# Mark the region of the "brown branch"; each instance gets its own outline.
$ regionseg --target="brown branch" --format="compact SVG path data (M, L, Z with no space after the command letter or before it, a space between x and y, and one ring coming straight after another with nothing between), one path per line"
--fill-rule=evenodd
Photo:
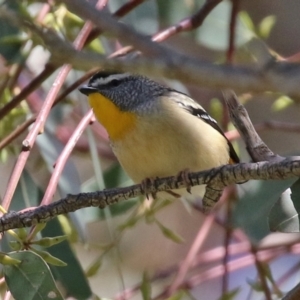
M254 162L263 161L279 161L285 159L280 156L273 153L268 147L261 139L255 130L255 129L244 106L240 104L237 97L234 92L230 90L223 91L224 96L229 112L231 119L246 144L246 148L250 156ZM216 188L215 184L212 182L206 186L206 190L203 199L204 213L210 212L220 198L222 194L222 188Z
M223 0L206 0L206 1L197 13L190 17L184 19L178 23L174 25L168 27L157 33L152 36L151 40L156 42L160 42L165 40L180 32L192 30L202 25L203 22L207 16L212 10L216 6ZM110 58L115 57L123 56L129 53L135 49L131 46L125 46L109 56Z
M131 60L109 60L105 57L94 53L79 52L56 36L53 32L40 32L41 36L44 40L45 44L53 55L56 63L70 63L76 68L87 70L101 64L101 68L147 74L156 77L177 78L183 82L195 84L201 83L202 86L217 88L225 88L232 87L239 91L245 91L262 92L267 91L288 92L296 95L300 95L300 69L299 65L282 62L274 62L259 70L254 68L223 65L216 65L193 58L185 56L161 45L153 42L147 37L137 33L126 26L116 21L105 13L93 10L89 3L85 3L83 13L77 8L79 0L69 1L65 0L68 4L76 6L76 12L81 16L89 15L94 23L99 26L103 25L108 20L105 29L125 42L131 43L137 48L153 58L148 60L147 58ZM184 67L178 68L179 65Z
M112 15L116 17L116 18L120 18L124 16L141 4L147 0L130 0L122 6ZM88 44L94 39L102 33L102 30L99 28L94 28L91 32L86 42L86 44Z
M104 56L95 53L79 52L50 32L43 32L41 37L44 38L45 44L53 55L53 60L60 64L64 62L72 64L74 68L88 70L98 65L103 69L124 71L149 75L153 77L179 78L182 82L196 84L212 88L225 88L232 87L239 91L243 91L262 92L266 91L281 92L288 92L296 95L300 95L300 86L298 83L300 80L300 66L292 64L275 62L267 68L259 70L245 67L224 65L217 65L182 55L170 49L160 48L162 54L150 59L145 57L133 60L116 60L108 59ZM162 46L159 44L151 43L158 48ZM179 65L184 67L178 68ZM51 39L48 35L52 35Z
M4 215L0 220L0 231L2 232L11 229L31 226L41 222L47 222L57 215L75 211L85 207L98 207L102 209L110 205L142 195L149 194L154 194L160 191L182 188L186 188L186 181L175 176L155 180L147 185L147 191L144 191L141 185L135 185L123 188L105 190L92 193L84 193L76 195L68 195L67 197L56 202L27 211L18 213L12 212ZM228 165L201 172L189 174L191 186L204 184L208 184L218 190L233 183L242 182L252 179L269 180L267 179L281 180L300 176L300 157L288 157L284 161L276 162L243 163L235 165Z
M300 283L298 284L281 299L283 300L296 300L300 299Z
M253 161L267 161L280 160L285 158L280 156L273 153L261 139L255 130L255 129L244 106L239 103L237 97L233 91L228 90L224 92L224 97L227 104L229 108L231 119L233 123L240 133L246 145L247 150Z

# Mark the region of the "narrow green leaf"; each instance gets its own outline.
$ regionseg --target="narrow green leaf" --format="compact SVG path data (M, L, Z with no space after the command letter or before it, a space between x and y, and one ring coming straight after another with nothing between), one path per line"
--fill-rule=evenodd
M23 251L19 252L13 252L9 254L16 259L21 260L20 264L11 266L5 265L3 269L6 281L10 291L16 300L24 300L25 295L24 293L26 290L26 299L36 300L47 299L64 300L56 286L53 278L48 266L40 256L30 251Z
M31 239L32 239L41 231L46 227L47 223L38 223L40 224L36 224L33 228L32 230L33 230L30 234Z
M166 299L169 300L177 300L186 299L187 294L186 291L182 290L181 290L177 292L168 298Z
M0 263L4 265L15 265L21 263L21 261L12 257L11 257L5 253L1 252L0 253Z
M285 109L294 103L294 101L289 97L285 95L283 95L281 96L275 100L275 101L272 105L272 110L276 111L280 111Z
M10 246L12 250L17 251L22 249L23 245L21 242L17 241L9 241L9 246Z
M151 283L147 272L144 272L143 275L142 283L140 289L142 294L143 300L151 300Z
M254 290L258 292L262 292L263 290L263 289L262 285L260 281L253 281L248 279L247 282L251 287Z
M276 16L271 15L266 17L260 22L258 30L260 37L265 39L266 37L267 39L270 34L270 33L276 22Z
M252 20L249 15L246 11L242 11L239 13L239 17L241 21L247 28L253 32L255 32L255 26Z
M90 277L96 274L100 268L102 264L103 255L100 255L88 268L86 272L86 276L89 277Z
M47 251L43 251L32 248L31 249L31 250L41 256L47 263L52 265L54 266L63 267L67 266L67 264L61 260L56 257L55 257L48 252Z
M231 300L235 299L235 298L239 292L239 290L241 289L237 288L231 291L229 291L220 297L219 300Z
M49 237L41 238L41 239L36 241L32 241L31 244L35 244L46 248L49 247L53 246L62 242L65 240L66 240L67 236L65 235L61 235L63 236L52 237L54 238Z
M68 239L48 249L48 252L55 257L57 257L68 264L65 268L50 266L54 276L62 284L68 295L72 296L76 299L81 300L90 298L92 294L89 284L80 264L72 249ZM59 236L64 234L57 217L49 222L46 228L41 232L43 236L48 237L54 237Z
M20 239L20 240L25 241L27 237L28 233L26 229L24 228L20 228L15 231Z
M155 220L156 224L158 225L164 236L173 241L176 243L183 243L184 241L184 240L181 236L177 234L173 231L166 227L157 220Z

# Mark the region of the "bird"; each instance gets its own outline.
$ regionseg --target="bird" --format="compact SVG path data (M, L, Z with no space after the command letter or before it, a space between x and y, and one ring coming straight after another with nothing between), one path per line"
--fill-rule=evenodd
M89 103L97 119L104 127L108 133L112 150L123 168L130 178L136 183L140 183L150 178L174 176L183 172L193 172L211 169L227 164L239 163L239 159L232 145L216 122L205 110L202 106L186 94L164 85L147 77L138 74L101 71L91 77L88 83L80 87L79 91L88 97ZM182 189L168 191L172 198L188 194ZM191 194L195 193L192 187Z

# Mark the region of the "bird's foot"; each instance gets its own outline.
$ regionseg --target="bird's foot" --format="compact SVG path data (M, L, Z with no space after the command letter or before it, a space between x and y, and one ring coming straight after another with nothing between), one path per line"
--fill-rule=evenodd
M189 169L185 169L181 171L176 175L178 176L176 176L178 180L183 180L186 187L187 192L191 194L191 188L192 186L191 181L189 177L190 172Z
M146 196L149 201L149 195L150 193L154 200L155 198L156 200L156 192L150 191L150 187L155 184L155 178L151 177L152 178L145 178L143 181L142 179L141 186L142 191Z

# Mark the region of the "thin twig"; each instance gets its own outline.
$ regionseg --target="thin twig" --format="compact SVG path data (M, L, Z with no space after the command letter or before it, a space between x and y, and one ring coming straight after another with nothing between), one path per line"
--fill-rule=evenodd
M43 198L41 202L41 205L46 205L52 202L57 186L59 179L65 165L65 164L71 153L82 133L89 124L93 115L93 113L91 109L82 119L75 130L74 131L71 137L66 145L63 150L55 164L55 168L51 176L51 178L48 185Z
M173 282L166 292L166 296L169 297L174 294L174 293L182 283L195 258L197 254L203 245L210 232L214 222L216 215L214 214L209 214L211 215L207 216L198 233L186 257L181 265L175 278Z
M235 49L235 42L236 28L236 24L240 0L231 0L232 5L231 12L229 28L229 38L228 49L226 54L227 58L227 63L233 63L233 57Z
M77 210L86 207L96 206L103 209L107 206L141 195L145 195L145 191L141 185L134 185L129 187L106 190L92 193L86 193L75 195L69 195L65 198L46 206L42 206L28 211L17 213L9 213L0 218L0 231L5 231L9 229L24 227L33 225L40 222L46 222L58 215ZM268 179L281 180L300 176L300 157L290 157L283 161L275 162L242 163L235 165L228 165L201 172L189 174L191 186L204 184L208 184L213 187L215 184L217 189L224 189L224 187L238 182L243 182L251 179L270 180ZM150 194L173 189L186 188L186 182L176 176L175 177L159 178L148 184L146 193Z
M257 133L252 123L246 110L242 104L240 104L237 97L233 91L228 90L223 92L225 100L229 108L229 112L233 123L240 133L243 138L246 144L247 150L253 161L267 161L280 160L284 158L280 156L273 153L261 139Z
M272 300L271 292L267 282L266 274L264 268L263 264L258 258L256 249L253 246L251 250L253 256L256 267L260 281L261 287L266 296L266 300Z
M207 16L222 0L206 0L206 1L196 14L181 21L177 24L169 27L154 35L152 38L153 41L160 42L180 32L185 31L189 31L197 28L202 25L203 22Z
M38 75L25 87L24 87L20 93L11 99L12 100L0 109L0 120L3 118L14 108L29 94L39 87L56 69L57 67L53 64L48 64L47 63L43 71Z
M45 100L33 126L29 133L22 143L23 147L22 151L18 157L17 161L14 168L5 193L3 200L2 205L4 209L8 210L12 198L16 188L18 182L26 163L30 153L30 151L36 139L38 134L42 132L48 115L58 94L58 93L66 78L71 69L71 65L64 65L58 74L50 90L47 95ZM87 37L92 28L92 24L89 22L87 22L82 29L76 38L73 44L75 48L80 49L82 48ZM99 0L97 5L105 5L106 1L102 0ZM21 20L17 19L17 21L22 22Z

